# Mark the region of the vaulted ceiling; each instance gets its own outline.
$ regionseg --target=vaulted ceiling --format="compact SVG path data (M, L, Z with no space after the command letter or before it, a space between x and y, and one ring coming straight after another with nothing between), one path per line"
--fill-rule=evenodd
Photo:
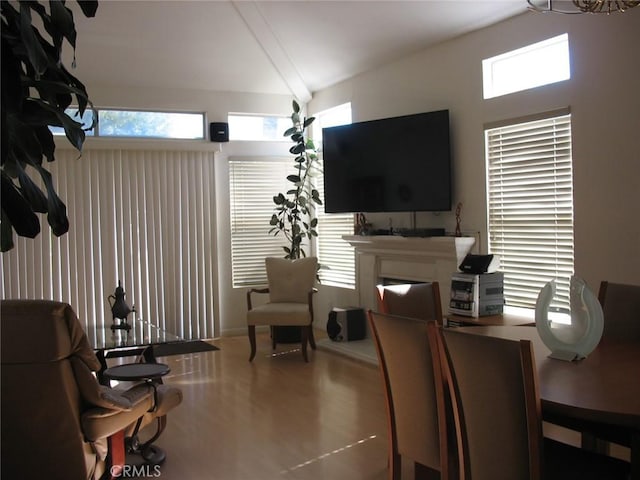
M303 101L308 101L312 93L345 79L433 45L526 11L526 0L485 0L346 1L109 1L101 0L95 19L87 19L77 12L75 16L78 33L77 74L86 84L106 86L136 86L293 95Z

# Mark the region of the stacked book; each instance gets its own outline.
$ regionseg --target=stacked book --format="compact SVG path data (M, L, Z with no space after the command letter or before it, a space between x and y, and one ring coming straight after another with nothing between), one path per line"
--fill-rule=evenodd
M451 298L449 308L449 313L459 315L474 317L498 314L503 313L504 303L504 274L500 272L475 274L463 273L453 273L451 283Z

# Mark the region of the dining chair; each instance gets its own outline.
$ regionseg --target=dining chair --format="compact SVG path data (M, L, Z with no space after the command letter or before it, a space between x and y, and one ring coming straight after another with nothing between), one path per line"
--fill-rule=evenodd
M314 287L317 271L317 257L308 257L295 260L291 260L282 258L268 257L265 261L268 283L268 288L257 289L253 288L247 291L247 315L248 335L251 349L249 361L253 361L256 354L256 326L269 326L272 330L272 348L276 349L276 337L272 327L281 326L299 326L301 333L301 349L304 360L308 363L307 343L315 350L316 346L313 330L313 294L317 291ZM253 305L252 294L268 294L269 298L268 302L261 305Z
M602 307L604 316L604 329L602 339L603 342L628 341L632 341L636 342L640 341L640 286L602 281L599 289L598 298Z
M630 464L621 460L596 454L543 437L541 406L534 355L531 342L527 340L516 341L447 329L441 329L439 355L448 366L449 377L447 381L455 410L455 421L460 464L466 480L484 480L599 479L627 479L630 472Z
M411 284L379 285L376 286L377 292L378 310L382 313L426 320L435 320L442 325L442 311L439 284L436 280L432 282Z
M608 344L614 344L618 342L640 342L640 286L602 281L599 288L598 299L603 309L604 321L604 328L601 343ZM581 447L607 454L610 450L610 443L615 443L627 447L631 447L632 439L627 430L618 428L614 426L604 426L595 422L583 422L579 425L565 424L566 427L581 431ZM556 423L563 423L561 419Z
M415 479L439 478L445 480L453 479L454 466L450 465L450 458L455 460L455 455L449 457L448 452L455 449L455 444L450 444L444 418L445 408L441 401L445 397L438 390L443 385L436 385L434 369L440 367L433 364L427 337L428 322L412 318L397 316L368 311L369 321L378 357L385 395L389 436L389 480L398 480L402 478L402 457L414 462Z

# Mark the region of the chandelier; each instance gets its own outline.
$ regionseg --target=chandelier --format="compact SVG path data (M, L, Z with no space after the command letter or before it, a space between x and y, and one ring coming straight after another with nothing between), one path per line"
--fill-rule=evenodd
M618 11L623 12L629 9L640 5L640 0L561 0L557 1L551 0L526 0L529 5L529 9L540 12L550 12L568 14L593 13L604 13L609 14Z

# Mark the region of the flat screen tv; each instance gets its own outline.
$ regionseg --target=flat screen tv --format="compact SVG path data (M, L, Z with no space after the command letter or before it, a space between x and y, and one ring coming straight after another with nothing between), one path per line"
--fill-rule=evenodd
M324 201L325 211L329 213L352 212L390 212L451 211L451 164L448 110L437 111L356 123L323 129L323 151L325 196Z

